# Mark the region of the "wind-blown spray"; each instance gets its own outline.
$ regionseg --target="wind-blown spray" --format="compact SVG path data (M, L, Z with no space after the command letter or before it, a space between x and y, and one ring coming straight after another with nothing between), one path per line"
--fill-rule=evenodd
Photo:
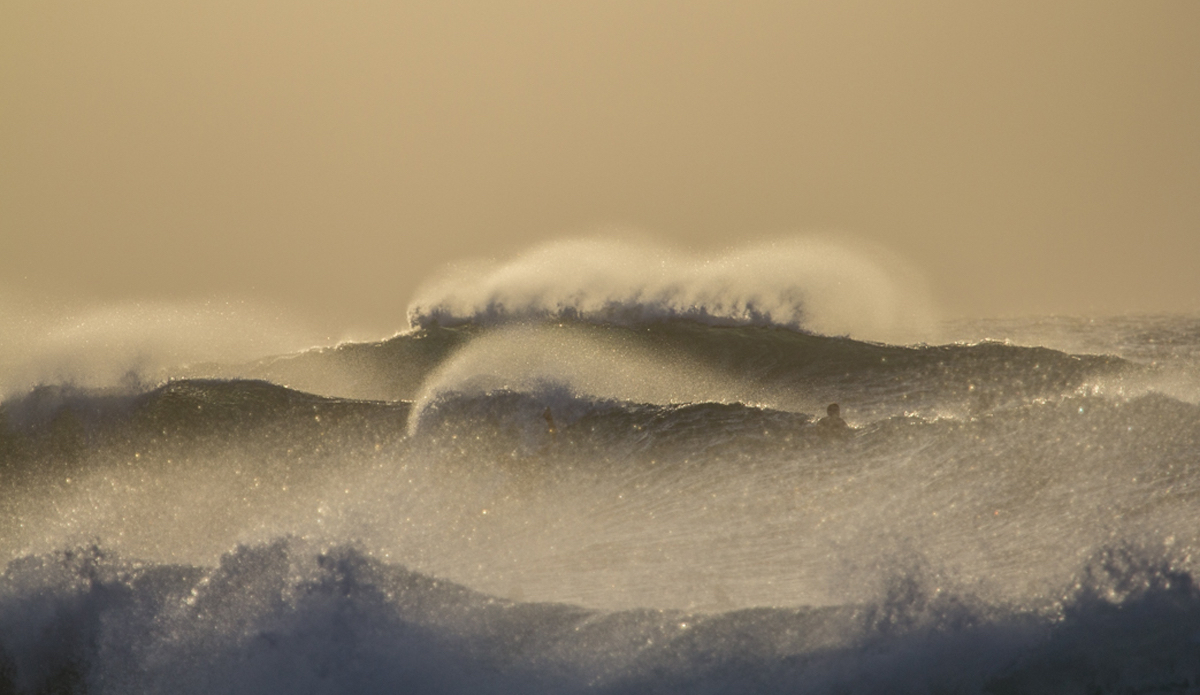
M101 390L53 381L11 393L0 408L0 661L0 693L518 692L522 693L753 692L870 693L1193 692L1200 683L1200 409L1195 394L1200 323L1195 317L1127 317L1113 320L961 322L942 327L960 341L936 346L882 337L921 326L924 304L888 262L826 241L780 242L707 258L633 245L587 241L548 245L479 272L427 286L411 305L412 329L390 339L189 369L190 378ZM838 402L850 427L836 431L814 422L830 402ZM68 340L67 362L88 350Z

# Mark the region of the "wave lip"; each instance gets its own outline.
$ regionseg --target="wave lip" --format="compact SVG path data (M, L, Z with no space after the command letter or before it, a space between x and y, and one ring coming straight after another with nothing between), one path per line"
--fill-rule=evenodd
M753 327L778 327L804 331L804 310L800 303L782 310L758 307L752 300L742 301L736 300L727 305L718 302L714 305L680 305L673 296L661 296L649 300L619 299L600 302L593 306L557 301L551 307L539 303L510 305L501 299L492 299L468 315L461 315L445 304L426 309L417 306L410 310L409 322L415 328L452 327L468 325L496 326L511 323L541 323L555 321L566 321L633 326L682 320L720 327L746 326Z
M747 247L713 257L692 256L664 249L621 242L595 240L562 241L538 247L504 264L478 263L461 266L422 288L408 309L409 324L416 328L470 324L492 325L533 320L566 319L637 325L681 318L716 325L769 326L870 339L915 342L931 334L931 314L923 283L897 261L877 251L826 239L807 238Z

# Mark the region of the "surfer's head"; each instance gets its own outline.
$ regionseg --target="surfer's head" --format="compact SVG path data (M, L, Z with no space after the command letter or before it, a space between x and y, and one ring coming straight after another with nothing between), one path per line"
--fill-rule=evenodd
M827 408L827 415L830 417L840 417L840 406L836 403L830 403Z

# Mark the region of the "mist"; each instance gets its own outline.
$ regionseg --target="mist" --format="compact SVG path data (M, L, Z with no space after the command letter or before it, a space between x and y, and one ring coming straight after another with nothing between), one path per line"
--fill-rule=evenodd
M926 0L901 8L885 3L829 6L798 2L561 4L522 1L483 6L439 3L363 4L336 8L271 0L172 7L138 0L97 6L73 2L7 3L0 11L0 98L7 105L0 145L0 289L39 300L77 302L213 301L220 297L285 306L305 314L329 339L379 337L405 328L407 304L432 271L464 257L507 259L537 244L620 228L641 229L650 240L708 257L738 243L835 229L900 255L927 279L933 299L948 317L1200 311L1195 259L1200 258L1200 47L1192 35L1200 14L1195 2L1012 2L990 7Z

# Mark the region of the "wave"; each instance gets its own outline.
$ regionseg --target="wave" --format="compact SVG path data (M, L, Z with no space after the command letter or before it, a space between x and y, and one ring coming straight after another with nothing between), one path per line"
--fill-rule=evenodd
M70 421L82 433L119 441L137 438L137 433L158 433L166 435L228 437L273 426L281 422L300 423L324 416L326 423L343 419L348 415L372 412L407 413L408 403L376 403L318 396L260 380L233 380L200 379L173 381L141 393L129 394L64 386L41 386L24 396L0 402L0 432L35 437L42 436Z
M402 438L410 407L406 402L382 403L320 397L260 380L181 380L133 395L66 387L38 387L25 396L0 402L0 519L13 500L63 494L83 476L130 469L132 474L171 475L188 470L223 477L232 469L245 469L248 475L266 469L289 480L303 473L303 468L284 465L301 451L308 460L319 460L324 456L350 457L394 445Z
M991 342L969 344L897 346L776 328L712 326L688 320L661 321L637 327L580 321L558 320L530 325L493 327L470 324L454 327L430 326L375 343L350 344L224 368L204 367L181 372L180 376L260 379L327 396L364 400L427 401L443 390L461 390L474 379L473 388L535 389L551 382L578 394L646 402L735 402L816 413L832 400L853 402L853 417L870 420L904 412L962 416L1041 398L1062 397L1092 384L1120 397L1134 397L1158 382L1134 378L1150 369L1107 355L1073 355L1050 349Z
M897 260L879 250L841 240L808 238L752 246L709 257L690 256L662 248L623 242L592 240L561 241L540 246L504 264L478 263L461 266L422 288L409 307L409 323L415 328L465 325L499 325L517 322L568 319L636 326L667 320L684 319L718 326L772 326L869 339L908 342L929 338L932 330L931 311L921 282Z
M1200 592L1190 572L1164 551L1119 545L1093 554L1052 603L1026 606L993 603L946 586L918 561L883 577L877 597L863 603L827 608L760 608L704 614L656 610L605 612L558 604L533 604L501 599L381 561L352 546L323 546L285 538L261 545L238 547L213 567L130 562L94 545L16 561L0 577L0 691L118 693L396 692L431 693L475 692L526 693L738 692L889 693L900 691L1012 693L1063 692L1191 692L1200 682Z
M135 449L152 450L156 447L194 448L206 443L240 447L250 441L264 447L274 440L294 448L314 439L333 439L350 452L358 439L373 445L386 440L390 449L417 434L430 439L456 431L476 433L471 441L505 446L520 439L541 448L549 435L566 447L601 448L636 442L664 450L688 451L709 446L711 442L729 443L757 456L753 441L771 442L781 451L801 444L804 436L824 442L813 424L818 414L732 401L639 402L580 393L549 382L535 383L532 389L443 390L426 402L350 400L317 396L258 380L181 380L133 396L58 387L40 387L23 398L0 403L0 447L9 471L21 460L36 462L61 454L112 451L117 457ZM1023 446L1021 439L1056 438L1056 454L1063 455L1067 435L1117 456L1126 432L1138 434L1124 443L1161 449L1169 443L1200 446L1194 423L1200 416L1197 406L1158 394L1116 400L1076 389L1069 382L1064 392L1005 405L992 401L990 407L958 418L922 417L910 412L857 421L853 432L862 445L896 445L925 437L974 443L984 430L995 439L1011 437L1011 446ZM419 429L414 429L412 417L422 416ZM1127 458L1144 462L1145 453Z
M949 344L927 344L918 284L885 257L837 242L804 240L754 247L709 259L627 244L574 242L552 245L424 291L412 305L412 329L384 341L346 344L238 363L162 366L156 357L127 379L102 379L141 343L138 327L117 326L116 359L54 373L22 372L0 384L0 631L0 694L255 692L788 692L1139 693L1200 691L1200 590L1195 582L1200 541L1200 407L1195 396L1198 325L1193 319L971 323ZM189 344L195 333L170 331L176 355L242 358L245 345ZM815 422L830 402L838 402L849 426L838 430ZM86 353L90 332L66 340L71 355Z
M0 321L7 328L0 336L0 398L16 396L40 384L70 384L83 389L112 388L135 390L158 383L180 365L217 360L227 362L246 360L260 355L299 350L317 343L318 337L280 307L258 306L235 300L177 302L155 301L122 302L99 306L55 306L26 296L17 301L0 295Z
M634 325L558 318L530 324L428 326L376 343L352 344L238 365L208 376L114 390L45 385L0 403L0 552L10 563L0 577L0 693L76 692L747 692L1188 692L1199 687L1200 602L1194 580L1200 496L1200 405L1145 387L1162 369L1140 360L994 342L899 346L773 326L717 326L680 318ZM839 401L852 428L835 437L813 423L829 401ZM1184 331L1170 349L1189 353Z

